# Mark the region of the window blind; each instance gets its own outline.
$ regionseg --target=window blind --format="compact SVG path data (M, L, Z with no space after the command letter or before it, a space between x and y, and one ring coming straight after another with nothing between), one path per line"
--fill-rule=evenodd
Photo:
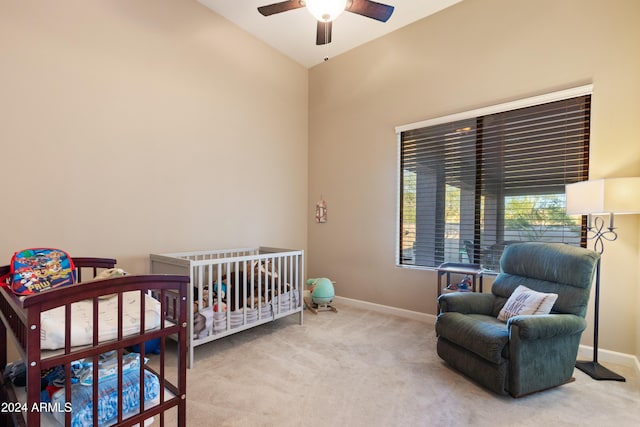
M399 254L400 264L436 267L444 262L465 262L481 264L487 269L497 269L504 245L514 241L553 241L580 244L582 240L580 219L568 217L565 212L564 185L588 179L591 94L564 99L407 130L400 132L400 207Z

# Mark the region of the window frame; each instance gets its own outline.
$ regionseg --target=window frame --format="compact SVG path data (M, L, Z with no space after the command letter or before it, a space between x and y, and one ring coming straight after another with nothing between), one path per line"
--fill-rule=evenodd
M396 208L396 236L394 242L395 263L397 267L416 269L435 270L437 266L427 266L402 263L402 250L400 246L402 229L402 216L403 190L401 186L403 181L402 156L402 133L408 131L459 121L473 119L483 116L502 113L513 110L535 106L582 96L591 95L591 104L593 104L593 85L589 84L572 88L516 100L443 116L437 117L395 127L397 143L397 176L396 189L397 193Z

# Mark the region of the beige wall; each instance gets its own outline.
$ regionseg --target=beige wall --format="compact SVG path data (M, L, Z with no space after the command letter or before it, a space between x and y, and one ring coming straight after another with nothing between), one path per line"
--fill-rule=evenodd
M324 224L309 223L308 271L310 276L327 276L336 281L337 295L427 313L435 313L435 274L431 271L395 268L397 185L397 152L395 126L593 82L591 177L640 175L640 148L635 127L640 116L640 26L640 1L566 0L466 0L446 10L310 69L309 148L309 219L316 199L323 195L328 205L328 222ZM619 218L619 240L607 244L603 260L601 304L600 348L640 355L638 307L640 299L638 217ZM592 344L592 329L584 334L583 344Z
M118 257L122 266L134 272L147 271L147 253L260 244L306 248L309 276L327 276L337 281L338 295L426 313L435 313L435 275L431 272L394 267L396 225L396 143L394 126L587 83L594 83L591 177L640 175L640 146L632 133L640 111L637 101L640 90L640 35L637 26L640 1L469 0L307 71L194 1L158 0L61 0L56 2L0 0L0 158L3 166L0 187L8 202L0 212L0 259L7 259L15 249L36 245L64 247L74 254ZM640 230L637 217L618 220L620 239L607 245L604 261L600 344L603 348L640 355L640 321L636 313L640 303ZM313 223L313 205L322 194L329 204L329 223ZM591 344L589 330L582 341Z
M640 317L637 313L640 309L640 255L638 255L639 262L636 263L636 278L635 282L638 290L636 297L636 303L635 307L636 315L637 316L635 320L636 328L636 345L635 354L639 361L640 359ZM640 241L640 227L637 236L637 241Z
M160 252L260 245L306 248L308 71L193 0L57 0L0 0L0 146L2 163L0 189L6 200L0 212L0 258L7 261L14 250L34 246L56 246L84 256L112 256L131 272L146 272L150 252Z

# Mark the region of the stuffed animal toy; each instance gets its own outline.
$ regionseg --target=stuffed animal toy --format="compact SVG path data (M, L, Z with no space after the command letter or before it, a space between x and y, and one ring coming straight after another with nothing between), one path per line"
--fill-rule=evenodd
M95 276L94 280L101 280L124 276L129 274L120 268L110 268L101 271ZM99 297L100 300L109 299L117 294L110 294L108 295L104 295Z
M251 270L235 272L231 272L222 276L222 282L220 287L214 283L214 290L219 297L228 305L229 310L233 311L262 301L263 304L270 300L280 292L287 292L291 287L284 283L280 283L278 274L273 264L270 260L262 260L260 261L254 261L251 265ZM252 285L254 298L252 303L251 297ZM221 292L216 292L220 288ZM260 297L259 301L256 299Z
M197 337L201 332L205 330L206 326L206 319L204 315L199 312L194 313L194 317L193 332L192 330L193 335Z
M253 261L254 279L254 294L259 295L268 301L279 294L278 285L278 274L275 270L271 261L269 260L262 261ZM258 282L261 282L261 289L258 289ZM287 291L287 289L282 289L283 293ZM275 283L274 290L271 285ZM258 279L260 275L260 280Z
M95 277L95 279L105 279L124 276L128 274L127 272L120 268L111 268L100 271Z
M263 280L269 279L273 276L274 280L278 278L278 275L273 266L271 261L253 261L253 268L256 275L260 274L263 275Z
M193 312L196 313L201 309L206 307L210 304L208 303L209 299L209 288L205 286L203 289L201 299L199 296L198 288L196 287L193 288L194 298Z
M246 299L246 305L245 307L253 309L256 309L265 305L266 304L266 300L263 296L259 298L255 295L253 299L249 298Z
M217 301L216 301L213 306L213 311L216 312L226 312L227 310L227 305L223 302L218 303Z
M218 285L219 284L214 282L214 294L221 299L225 298L227 288L225 282L224 284L224 280L219 287Z

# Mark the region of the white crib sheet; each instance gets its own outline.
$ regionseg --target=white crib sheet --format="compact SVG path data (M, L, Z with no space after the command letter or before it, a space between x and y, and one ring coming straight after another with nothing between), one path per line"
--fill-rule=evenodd
M72 304L71 309L71 347L93 344L93 303L90 299ZM65 307L59 307L41 313L41 350L53 350L64 348L65 342ZM100 300L98 305L99 317L99 324L98 328L99 342L117 339L118 317L118 300L116 296ZM134 334L140 330L140 292L132 291L123 294L123 336ZM160 326L160 302L145 293L145 330L153 329Z

